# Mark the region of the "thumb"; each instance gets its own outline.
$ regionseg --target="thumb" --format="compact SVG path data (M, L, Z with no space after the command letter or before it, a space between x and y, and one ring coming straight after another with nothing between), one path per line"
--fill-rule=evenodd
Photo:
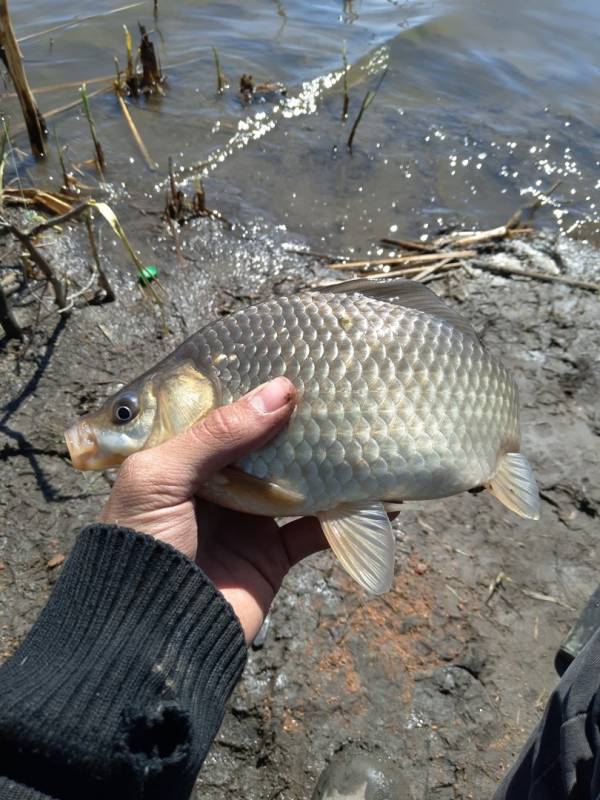
M296 403L296 388L287 378L280 377L258 387L235 403L217 408L200 421L179 435L146 453L155 455L153 462L159 470L161 483L167 483L172 487L177 486L179 493L187 495L216 472L242 457L258 449L275 436L288 420Z

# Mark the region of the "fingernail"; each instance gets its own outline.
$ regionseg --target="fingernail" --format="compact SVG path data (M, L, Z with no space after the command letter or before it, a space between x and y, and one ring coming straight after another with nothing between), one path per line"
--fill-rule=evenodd
M257 388L251 395L249 399L250 404L260 413L271 413L281 408L289 403L291 398L291 389L290 382L285 378L279 377Z

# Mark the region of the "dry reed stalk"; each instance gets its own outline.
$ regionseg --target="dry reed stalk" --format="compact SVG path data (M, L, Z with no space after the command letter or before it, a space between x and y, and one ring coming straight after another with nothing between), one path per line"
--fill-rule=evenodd
M467 258L471 258L477 255L477 250L460 250L456 251L443 251L439 253L426 253L421 255L407 256L403 256L336 263L327 265L332 269L342 270L351 269L363 269L376 266L385 265L398 265L402 264L411 265L426 265L443 259L450 256L455 259Z
M215 65L216 74L217 78L217 94L223 94L225 90L225 77L221 69L220 61L217 49L213 46L212 48Z
M120 93L117 92L117 98L121 109L133 138L141 153L148 167L151 171L155 171L158 165L154 162L153 162L137 128L132 118L126 103Z
M63 29L72 27L86 21L97 18L108 16L143 5L143 2L136 2L99 14L95 14L82 17L77 17L67 22L21 37L17 41L20 43L34 39Z
M14 85L20 103L28 134L32 152L36 157L43 158L45 154L46 127L28 83L22 61L22 57L10 18L8 6L8 0L0 0L0 52Z

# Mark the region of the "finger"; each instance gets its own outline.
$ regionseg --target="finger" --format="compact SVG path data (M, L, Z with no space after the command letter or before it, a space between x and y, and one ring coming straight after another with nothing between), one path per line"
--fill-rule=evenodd
M159 472L163 483L167 482L173 486L175 480L181 492L187 494L217 471L266 444L288 421L296 402L296 389L288 379L280 377L257 388L235 403L218 408L184 432L158 447L145 451L149 462L144 466Z
M327 549L329 546L317 517L305 517L286 524L280 529L279 534L283 539L290 564L290 567L312 554Z

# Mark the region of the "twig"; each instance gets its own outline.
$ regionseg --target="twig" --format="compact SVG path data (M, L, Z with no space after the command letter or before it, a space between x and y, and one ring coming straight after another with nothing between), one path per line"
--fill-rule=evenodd
M61 225L74 219L81 215L89 206L88 202L83 202L60 216L54 217L39 224L30 230L27 235L32 238L35 237L46 230Z
M422 264L428 264L450 256L455 259L471 258L477 255L477 251L473 250L460 250L456 251L444 251L437 253L433 253L411 256L402 256L387 258L370 259L358 261L333 263L328 266L332 269L342 270L351 269L362 269L374 266L383 265L394 265L405 264L409 265Z
M377 277L384 278L388 278L412 275L417 275L425 270L420 267L409 267L402 269L393 271L386 273L376 273ZM448 271L463 266L462 262L453 260L443 264L435 264L435 273ZM424 281L429 276L427 275L418 279L421 281Z
M81 98L78 99L53 109L45 113L45 121L81 105ZM88 94L87 97L88 101L101 94L107 93L113 88L110 85L96 90L93 92ZM14 129L13 132L16 136L24 130L25 130L25 126L21 125Z
M21 231L15 226L6 222L1 222L2 228L7 229L18 239L28 252L32 260L38 267L52 287L54 292L56 305L61 309L65 307L67 302L65 289L62 283L56 276L52 268L30 239L30 235Z
M152 160L135 124L132 118L128 108L124 100L118 92L117 97L120 107L133 137L148 167L151 171L155 171L158 165L154 162Z
M556 597L533 591L521 588L521 592L528 597L532 599L544 602L547 602L558 605L571 611L576 611L573 607Z
M380 239L380 242L384 244L400 247L407 250L411 250L426 253L432 252L435 248L430 244L425 244L411 240L396 239L387 237Z
M422 281L431 275L435 273L450 263L456 261L455 257L452 254L447 257L442 259L438 262L431 265L425 268L415 275L414 280L417 281Z
M31 187L16 189L10 188L4 189L4 199L12 202L15 204L37 204L48 210L52 213L61 214L72 210L72 197L63 194L59 192L47 192Z
M509 219L506 224L506 229L512 229L518 226L521 222L524 215L527 214L530 219L541 206L545 198L551 196L562 183L562 179L559 179L553 184L545 195L546 196L540 195L531 202L518 209Z
M527 269L523 269L506 265L500 265L481 261L471 264L475 268L485 270L499 275L529 278L545 282L558 283L600 293L600 284L560 275L555 275Z

